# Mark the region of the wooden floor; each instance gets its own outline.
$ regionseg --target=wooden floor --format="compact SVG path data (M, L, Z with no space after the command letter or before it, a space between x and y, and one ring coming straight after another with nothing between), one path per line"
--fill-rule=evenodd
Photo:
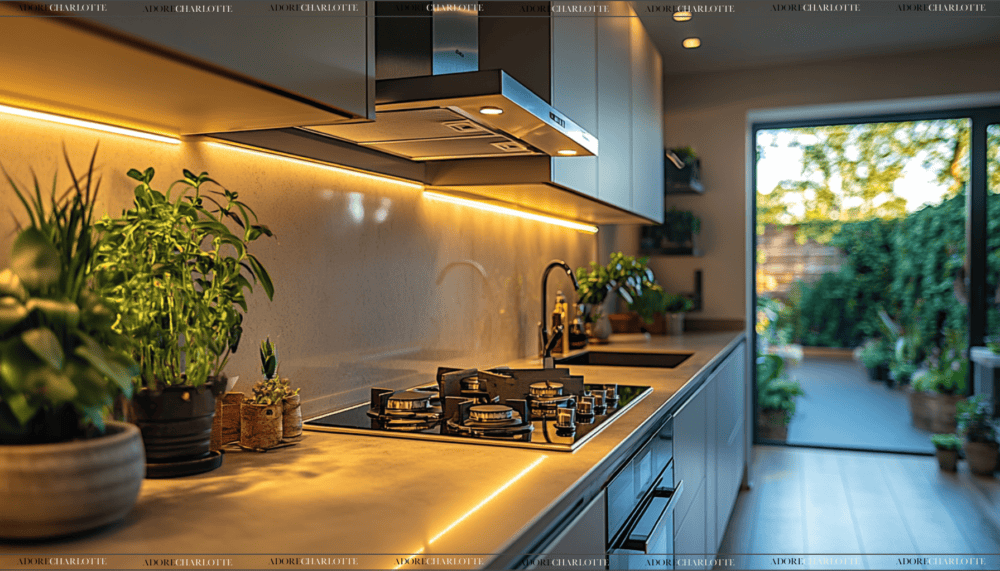
M776 446L755 446L752 490L741 491L721 547L718 569L1000 569L1000 483L995 479L972 476L962 461L958 474L941 472L934 457L840 451Z

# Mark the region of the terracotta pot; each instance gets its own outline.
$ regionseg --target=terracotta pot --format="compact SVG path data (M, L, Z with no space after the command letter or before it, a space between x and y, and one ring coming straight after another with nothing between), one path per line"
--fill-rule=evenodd
M282 405L279 403L271 405L255 404L245 401L241 404L241 432L240 443L242 447L261 450L271 448L279 444L282 438Z
M936 449L936 456L941 470L953 472L957 470L958 450Z
M931 431L932 419L933 414L931 402L933 396L923 391L915 391L911 389L909 393L909 401L911 416L911 420L914 427L924 430Z
M966 440L964 448L971 473L981 475L992 476L997 467L998 459L998 443L971 442Z
M215 397L211 382L199 388L187 386L170 386L157 393L146 388L138 391L134 397L132 409L134 421L141 431L147 460L150 464L182 462L207 457L210 453L213 418L215 411Z
M957 429L957 424L955 419L956 413L956 404L964 398L959 395L948 395L931 393L931 410L932 414L931 423L931 431L937 433L954 433Z
M37 539L67 535L92 529L121 520L132 508L138 496L145 473L145 462L141 434L135 425L118 422L108 422L106 435L100 437L59 443L0 446L0 530L0 537L14 539Z
M282 401L282 438L293 438L302 435L302 420L300 394L285 397Z
M781 441L787 441L787 421L788 415L787 411L759 411L757 420L758 436L763 439Z
M241 406L245 396L242 392L227 392L221 398L217 398L215 404L215 416L213 421L211 450L220 450L223 445L240 440Z

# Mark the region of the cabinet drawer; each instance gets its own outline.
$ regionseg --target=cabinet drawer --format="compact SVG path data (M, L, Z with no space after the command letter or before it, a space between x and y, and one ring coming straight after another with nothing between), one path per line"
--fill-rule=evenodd
M612 540L657 479L664 473L673 455L673 417L668 417L656 432L629 460L607 486L608 541ZM668 483L673 481L672 477Z
M689 490L697 490L706 478L707 436L706 414L707 416L706 388L710 385L706 381L674 415L674 474L677 481L684 480ZM694 499L695 493L690 493L682 497L676 509L676 516L680 521L685 517Z

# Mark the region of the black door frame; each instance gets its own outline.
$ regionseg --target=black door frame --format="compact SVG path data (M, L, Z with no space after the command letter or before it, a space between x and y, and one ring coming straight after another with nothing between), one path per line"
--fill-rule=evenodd
M827 448L841 450L860 450L848 447L800 445L761 439L757 427L757 385L755 359L757 354L756 313L757 189L757 155L756 148L758 132L762 130L852 124L900 122L942 119L970 119L970 177L967 198L966 249L969 268L968 277L969 311L969 347L982 345L985 336L987 300L986 282L987 274L987 198L989 191L987 187L987 126L1000 122L1000 105L932 111L847 116L819 119L773 121L755 121L750 124L750 142L752 149L750 168L750 207L748 228L750 252L748 258L752 261L747 271L748 283L747 315L752 316L747 325L750 341L751 366L749 367L753 440L754 444L779 444L796 447ZM893 450L863 449L870 452L907 453ZM966 383L971 392L973 382Z

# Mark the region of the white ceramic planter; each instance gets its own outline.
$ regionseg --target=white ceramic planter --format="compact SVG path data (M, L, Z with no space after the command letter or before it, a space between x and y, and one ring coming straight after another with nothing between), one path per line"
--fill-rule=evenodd
M48 444L0 446L0 520L0 537L11 539L38 539L68 535L92 529L121 520L132 508L138 496L145 473L145 456L140 432L135 425L118 422L108 422L105 436L85 440Z

